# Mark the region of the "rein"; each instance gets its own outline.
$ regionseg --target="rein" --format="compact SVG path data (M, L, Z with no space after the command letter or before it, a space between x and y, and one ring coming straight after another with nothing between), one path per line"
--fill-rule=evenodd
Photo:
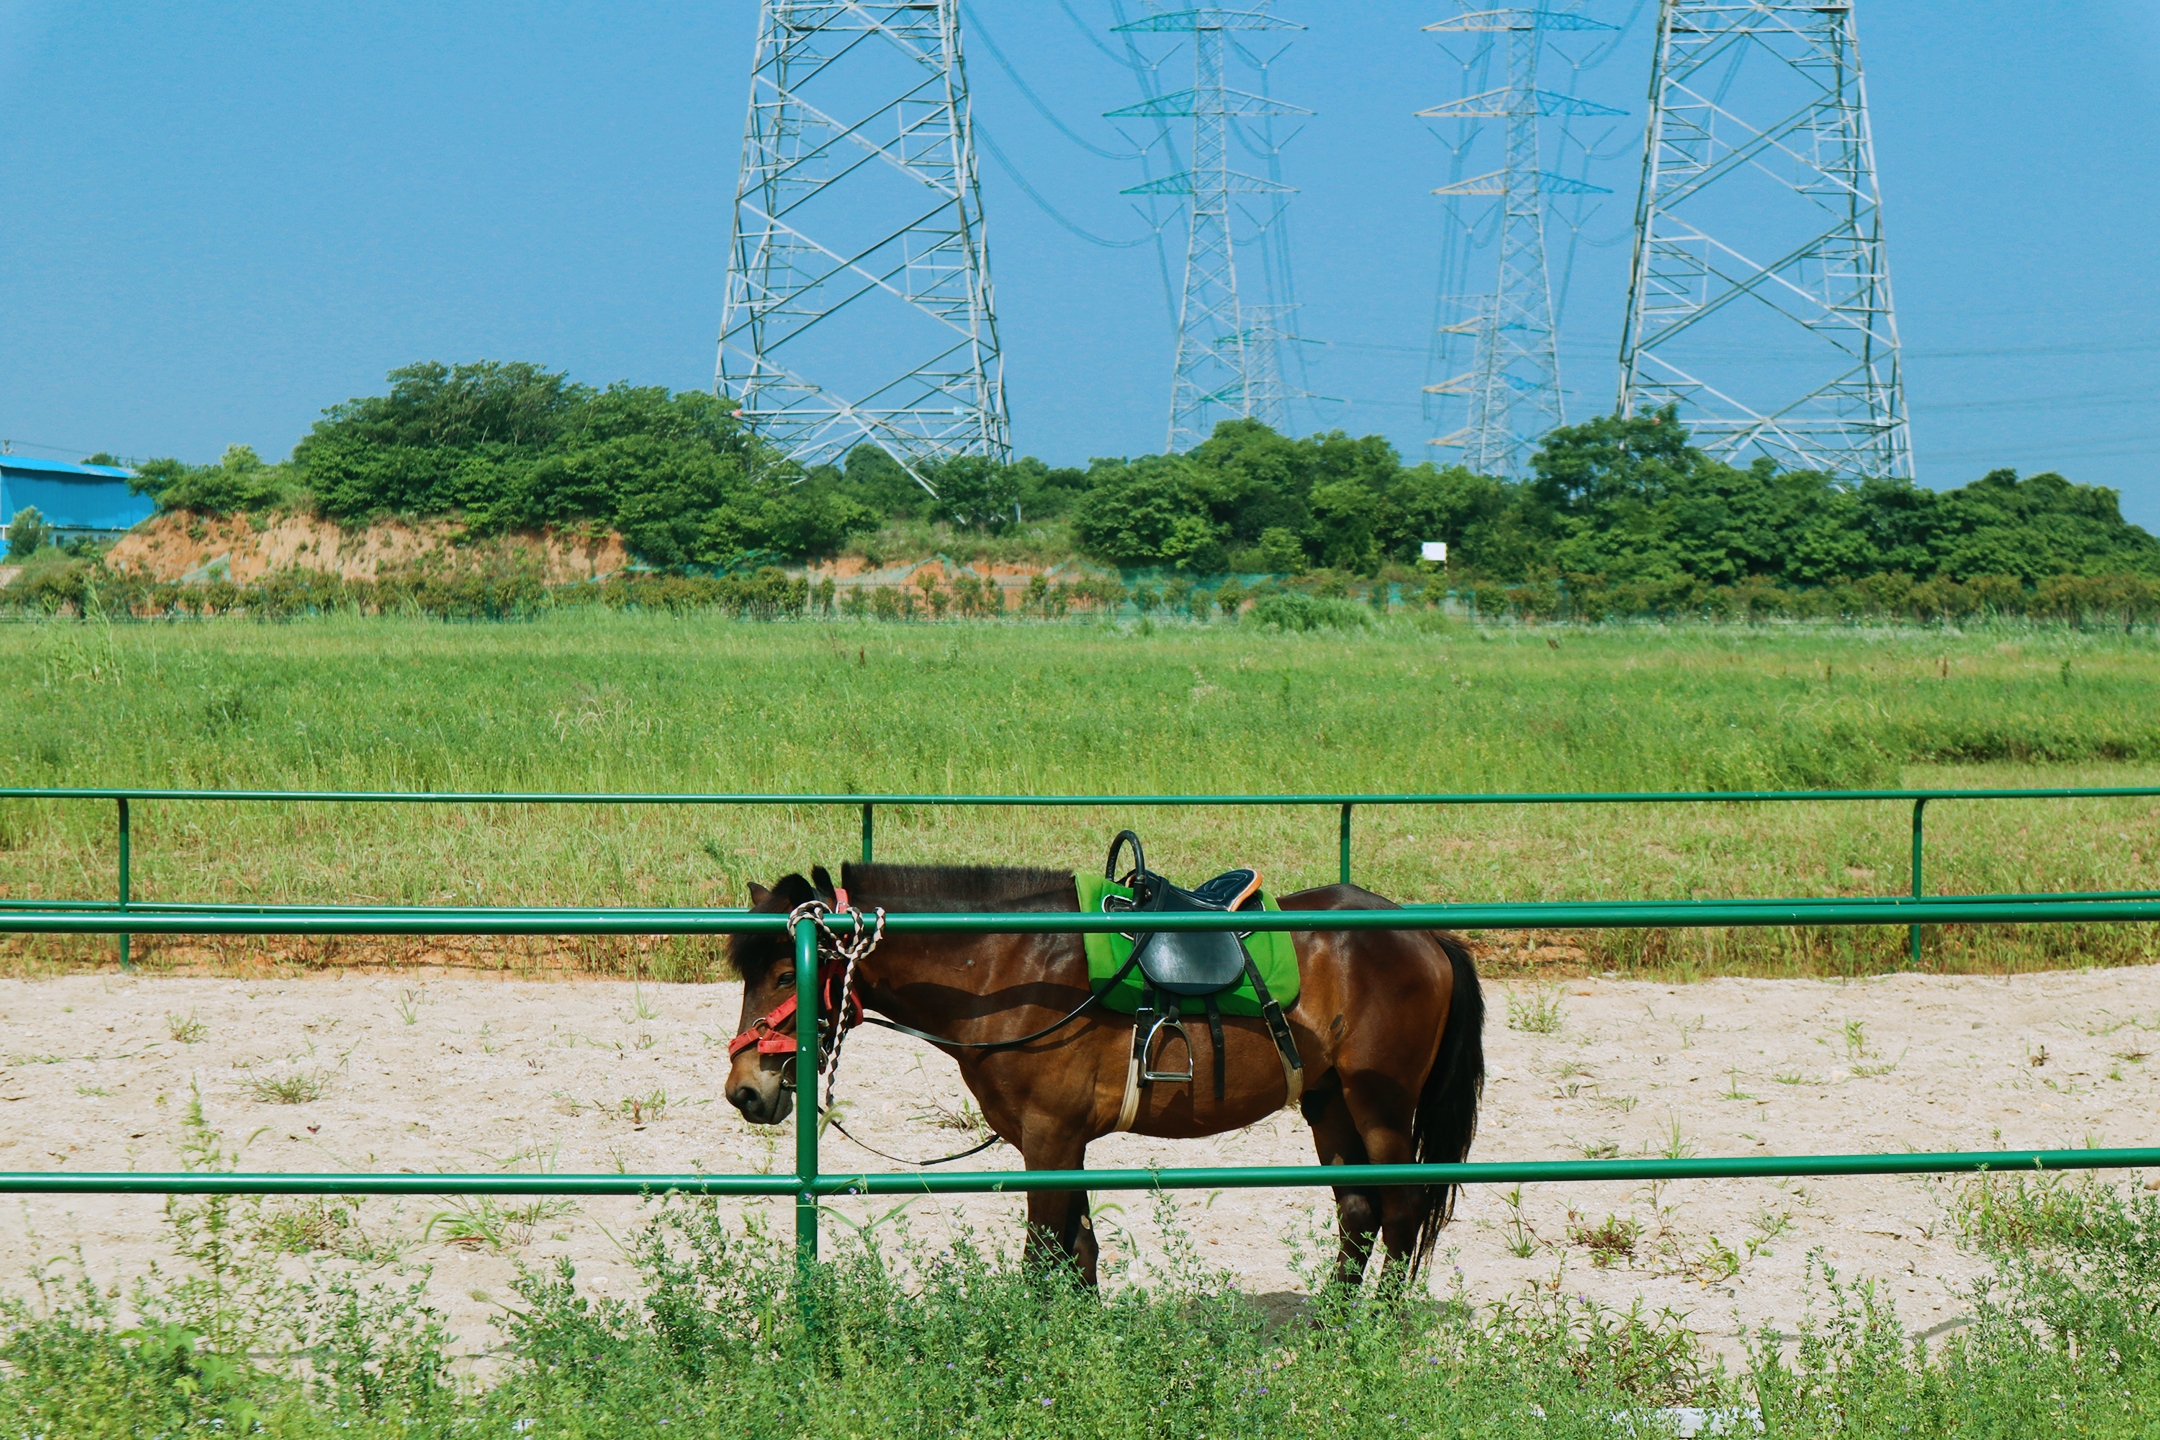
M1052 1024L1032 1033L1015 1039L977 1042L965 1042L948 1039L875 1015L863 1015L858 1023L867 1023L947 1048L992 1051L1020 1047L1051 1035L1077 1019L1100 1000L1134 967L1135 959L1130 958L1100 991L1091 989L1089 997Z

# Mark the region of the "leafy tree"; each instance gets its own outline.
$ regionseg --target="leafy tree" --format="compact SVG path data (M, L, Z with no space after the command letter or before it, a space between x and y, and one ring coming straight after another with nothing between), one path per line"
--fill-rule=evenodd
M1297 533L1286 527L1277 526L1263 531L1259 537L1257 545L1238 553L1250 571L1270 574L1299 574L1306 568L1307 558L1303 542Z
M930 478L938 494L932 514L960 526L994 533L1015 522L1020 493L1020 478L1014 466L999 464L985 457L959 456L931 468Z
M1442 468L1426 463L1401 472L1393 489L1395 505L1392 527L1382 536L1387 555L1406 563L1418 557L1424 541L1445 541L1455 566L1472 572L1513 579L1525 578L1545 562L1557 536L1556 519L1548 506L1524 492L1523 486L1454 466Z
M899 519L914 519L926 514L933 500L914 476L884 449L868 443L856 446L846 457L842 471L835 477L840 493L877 515Z
M598 391L531 364L484 361L451 367L429 362L390 372L390 394L357 399L330 409L296 449L294 460L326 514L349 519L384 512L427 514L461 513L479 534L523 527L593 523L614 526L637 557L663 567L740 567L775 555L798 557L828 552L876 521L878 512L846 492L865 488L828 469L811 476L762 450L736 420L731 404L710 394L617 384Z
M1877 576L2015 576L2028 581L2068 573L2160 573L2160 541L2121 519L2117 493L2044 474L2019 483L2013 471L1996 471L1960 489L1934 493L1902 480L1871 479L1857 484L1817 472L1780 471L1765 457L1743 470L1707 456L1688 442L1671 409L1653 415L1609 416L1554 432L1534 458L1531 494L1559 517L1562 535L1550 553L1558 570L1618 582L1733 584L1755 578L1808 587Z
M1097 461L1090 471L1091 485L1073 526L1082 549L1122 566L1171 566L1199 573L1220 573L1227 565L1222 526L1211 513L1204 469L1186 456L1150 455L1134 460Z
M781 472L770 471L744 487L713 517L700 558L706 563L721 564L758 549L795 557L829 553L844 544L849 535L874 526L877 518L860 504L821 482L789 485Z
M1088 471L1074 468L1053 468L1030 456L1002 466L978 457L961 457L916 467L939 493L934 500L901 463L881 448L865 443L850 452L841 468L823 467L840 492L882 518L902 520L930 517L994 531L1008 525L1064 517L1088 485Z
M41 514L35 506L25 506L16 512L5 529L6 555L9 560L23 559L33 554L47 542L48 530Z
M2121 518L2119 492L2105 487L2077 485L2050 471L2019 481L2014 470L1995 470L1964 487L1934 496L1929 541L1931 569L1955 578L1982 575L2013 575L2028 581L2066 574L2160 574L2160 539Z
M1051 467L1032 457L1023 457L1010 467L1018 488L1018 501L1023 523L1060 518L1068 515L1088 487L1088 471L1077 467Z
M389 373L389 391L330 408L282 467L236 445L214 466L151 460L130 481L166 509L250 510L308 495L331 517L459 513L477 533L532 526L612 525L641 559L666 567L750 570L778 558L826 554L885 521L939 519L976 534L1067 517L1084 552L1122 567L1169 568L1185 579L1230 572L1369 574L1416 562L1423 541L1446 541L1452 564L1420 592L1468 582L1552 609L1565 586L1579 608L1778 608L1797 586L1816 590L1831 607L1915 608L1944 615L2013 607L2003 588L2056 584L2058 608L2103 606L2069 581L2100 576L2160 576L2160 540L2122 519L2116 491L2000 469L1955 491L1721 461L1695 446L1674 412L1601 416L1548 435L1521 479L1403 460L1383 438L1334 431L1290 438L1252 419L1227 420L1188 454L1096 459L1084 470L966 457L906 463L867 443L836 464L805 469L761 447L722 398L619 383L599 390L530 363L413 364Z
M265 464L250 446L230 445L215 465L191 466L171 457L152 459L139 466L129 483L132 490L152 496L161 511L185 510L208 514L260 510L288 498L289 488L281 468Z

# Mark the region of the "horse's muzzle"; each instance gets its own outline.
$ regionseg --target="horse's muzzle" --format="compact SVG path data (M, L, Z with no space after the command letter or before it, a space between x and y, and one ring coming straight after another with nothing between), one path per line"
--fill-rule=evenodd
M774 1125L784 1122L792 1113L795 1098L793 1087L782 1084L777 1076L759 1076L768 1083L742 1083L734 1086L727 1092L727 1099L751 1124Z

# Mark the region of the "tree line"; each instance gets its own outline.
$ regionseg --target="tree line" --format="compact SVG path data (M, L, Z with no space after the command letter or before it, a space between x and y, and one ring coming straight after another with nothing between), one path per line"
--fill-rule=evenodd
M1520 477L1486 476L1459 465L1409 464L1382 438L1334 432L1291 438L1252 420L1224 421L1209 440L1185 453L1095 459L1084 468L968 457L906 464L874 446L859 446L839 464L803 468L763 447L716 396L622 383L595 389L533 364L484 362L415 365L390 372L388 392L333 405L280 465L237 446L215 465L149 461L134 482L166 509L217 512L302 504L336 520L458 514L479 535L544 526L612 527L641 562L666 571L720 573L831 555L888 527L941 526L937 547L965 549L1040 530L1101 564L1199 583L1228 574L1425 582L1421 543L1447 542L1451 587L1592 598L1622 609L1690 608L1712 591L1847 589L1876 577L1994 595L1991 605L2061 576L2160 576L2160 539L2123 519L2115 490L1998 469L1954 490L1725 462L1698 449L1672 412L1601 417L1551 433Z

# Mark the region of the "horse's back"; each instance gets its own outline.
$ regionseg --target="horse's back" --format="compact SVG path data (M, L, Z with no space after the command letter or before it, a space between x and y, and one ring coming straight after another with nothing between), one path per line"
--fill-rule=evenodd
M1452 932L1423 928L1411 930L1318 930L1294 933L1302 982L1300 1009L1308 994L1316 1003L1313 1012L1324 1009L1347 1018L1372 1014L1375 1008L1409 1005L1421 1012L1428 1008L1419 1001L1435 1001L1430 1018L1435 1021L1446 1014L1460 974L1471 966L1471 952L1466 942ZM1396 902L1352 884L1336 883L1280 896L1277 902L1284 911L1374 910L1402 908Z
M1398 902L1344 881L1278 896L1277 903L1284 911L1377 910L1402 908ZM1458 963L1469 963L1473 955L1466 941L1454 932L1439 929L1302 932L1381 942L1394 939L1416 942L1413 948L1423 951L1428 945L1436 948L1448 972ZM1378 948L1388 948L1383 942Z

